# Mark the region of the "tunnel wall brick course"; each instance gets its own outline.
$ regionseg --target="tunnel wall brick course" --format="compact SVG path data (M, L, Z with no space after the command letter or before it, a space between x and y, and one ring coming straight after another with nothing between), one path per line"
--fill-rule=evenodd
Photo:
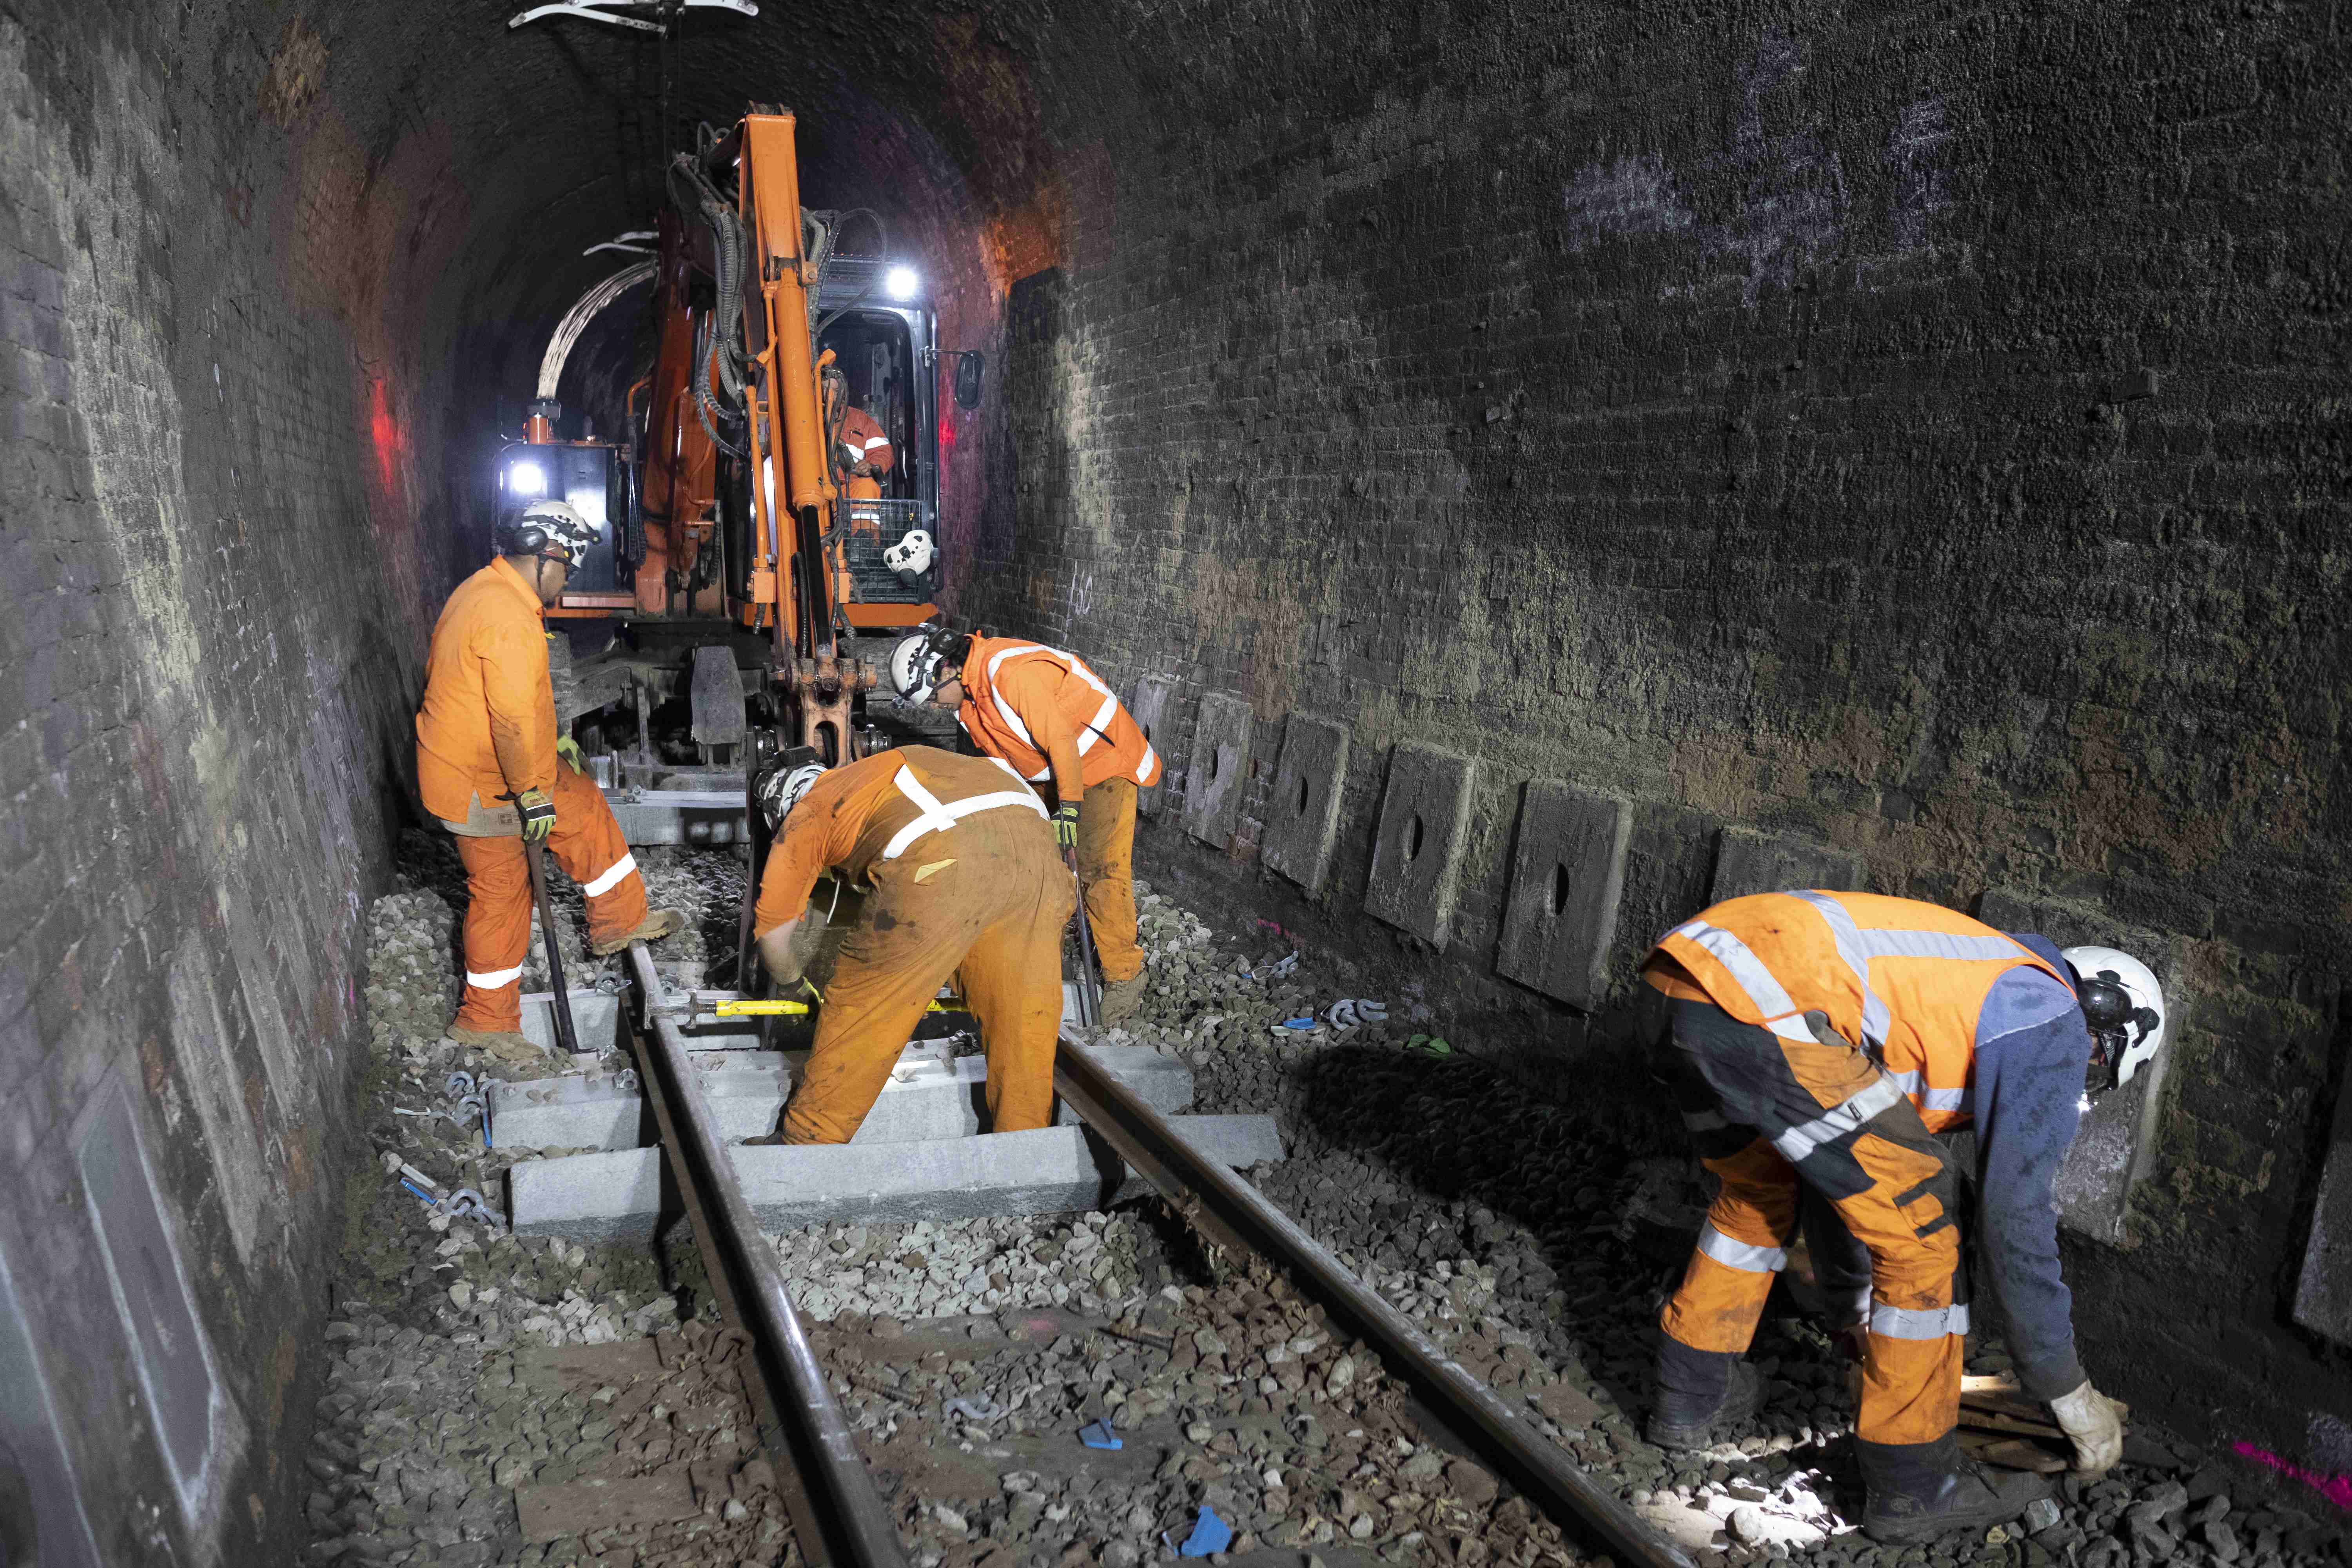
M369 301L277 251L278 222L295 207L304 149L252 110L263 54L219 37L220 17L184 7L165 26L127 9L34 6L0 23L0 1179L13 1194L0 1235L104 1561L280 1561L296 1550L306 1474L297 1463L315 1394L278 1375L285 1350L316 1342L341 1234L341 1174L354 1160L363 908L386 874L424 635L421 589L440 569L416 557L417 493L399 467L436 455L439 433L390 400L391 445L370 450L362 363L384 346ZM162 1464L126 1332L112 1303L76 1158L97 1103L122 1088L219 1373L226 1409L203 1488L182 1508ZM353 207L317 199L303 213L310 261L341 265L369 248ZM259 188L244 222L222 198L225 179ZM228 69L188 68L219 46L237 62ZM397 382L415 362L394 355L374 373Z
M1265 759L1293 710L1346 721L1360 755L1407 742L1464 750L1481 763L1450 948L1437 956L1364 914L1380 770L1352 770L1329 875L1312 900L1251 866L1271 770L1261 770L1224 858L1147 824L1139 851L1152 875L1261 910L1454 998L1449 1037L1534 1037L1621 1068L1649 1017L1633 970L1651 937L1704 905L1716 835L1728 827L1793 837L1859 861L1863 888L1967 908L1992 887L2081 902L2179 945L2189 995L2152 1159L2118 1249L2068 1244L2089 1364L2137 1405L2189 1424L2224 1405L2292 1453L2309 1411L2352 1403L2352 1358L2287 1325L2330 1104L2352 1047L2343 1017L2352 898L2340 695L2347 649L2336 542L2352 518L2330 415L2347 342L2335 129L2347 110L2347 45L2314 15L2205 16L2193 42L2113 17L1909 4L1864 18L1823 5L1736 6L1696 23L1645 10L1553 19L1438 10L1370 37L1333 2L1223 19L1259 47L1206 71L1183 18L1139 21L1126 58L1163 99L1122 138L1113 102L1065 109L1069 137L1109 142L1116 209L1078 211L1090 255L1050 278L1054 314L1012 345L1018 521L1008 563L971 591L978 614L1078 649L1112 680L1171 679L1179 714L1213 692L1248 700ZM1538 777L1626 798L1635 806L1610 992L1591 1014L1545 1006L1494 975L1518 789ZM2154 1310L2179 1327L2150 1358L2107 1331Z

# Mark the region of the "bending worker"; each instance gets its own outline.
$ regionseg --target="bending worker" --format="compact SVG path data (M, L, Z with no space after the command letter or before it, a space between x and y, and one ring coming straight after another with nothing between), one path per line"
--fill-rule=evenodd
M1162 765L1141 730L1103 681L1076 655L1034 643L932 630L904 637L893 649L888 669L901 698L956 710L959 722L981 751L1009 764L1032 784L1053 781L1055 834L1063 849L1074 851L1105 984L1100 1016L1108 1024L1130 1016L1141 1001L1143 962L1138 941L1131 866L1138 789L1159 783Z
M1686 1451L1756 1409L1759 1378L1742 1357L1797 1226L1801 1186L1824 1199L1868 1255L1869 1294L1848 1333L1866 1340L1856 1447L1869 1495L1863 1530L1879 1542L1904 1542L2008 1521L2046 1489L2038 1476L2002 1479L1961 1459L1955 1436L1968 1311L1955 1168L1931 1131L1974 1121L1979 1141L1982 1238L2024 1392L2048 1404L2075 1448L2075 1469L2096 1474L2118 1462L2123 1435L2116 1406L2091 1385L2076 1355L2056 1245L2053 1178L2075 1132L2083 1098L2127 1079L2162 1044L2165 1004L2150 971L2113 948L2055 949L2040 936L2014 937L1928 902L1846 892L1788 891L1728 900L1664 935L1644 962L1644 980L1671 999L1671 1033L1660 1047L1705 1164L1722 1183L1684 1280L1663 1313L1651 1441Z
M530 943L532 903L524 841L544 842L585 894L592 949L600 955L618 951L634 939L658 940L684 923L674 910L650 910L635 863L600 790L583 779L578 744L558 733L541 609L557 602L571 566L595 540L595 531L565 502L543 500L496 530L497 558L457 587L445 605L430 642L424 700L416 720L418 776L423 804L454 836L468 878L468 904L463 925L466 990L449 1037L513 1063L542 1061L546 1054L520 1033L520 983Z
M802 977L793 942L819 875L827 870L872 889L826 988L805 1073L784 1112L781 1142L845 1143L856 1132L934 996L960 970L962 994L979 1020L987 1067L985 1097L992 1131L1032 1130L1048 1125L1062 999L1060 939L1075 899L1037 795L998 762L917 746L881 752L828 772L803 747L760 781L756 791L777 835L763 867L754 920L761 954L772 981L788 986Z
M838 438L837 459L842 471L844 494L850 500L876 500L883 495L878 479L891 471L896 459L893 445L879 422L859 406L852 405L845 408Z

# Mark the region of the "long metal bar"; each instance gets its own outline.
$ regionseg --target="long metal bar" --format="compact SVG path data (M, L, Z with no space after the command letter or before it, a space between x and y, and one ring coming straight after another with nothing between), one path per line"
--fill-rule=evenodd
M758 1229L727 1149L719 1139L679 1023L681 1005L665 990L644 942L632 942L629 955L648 1026L648 1062L668 1108L672 1151L698 1195L707 1250L725 1275L733 1309L748 1332L795 1468L813 1500L824 1551L833 1561L857 1568L909 1568L888 1507L877 1490L794 1311L779 1261Z
M1296 1278L1379 1351L1388 1367L1404 1377L1438 1415L1481 1446L1540 1509L1562 1526L1593 1537L1625 1562L1657 1568L1696 1568L1689 1556L1643 1525L1631 1510L1568 1462L1559 1449L1252 1186L1194 1148L1158 1112L1098 1063L1086 1045L1064 1031L1057 1054L1055 1080L1060 1096L1193 1224L1215 1239L1255 1252Z
M1080 952L1079 974L1076 984L1079 1016L1077 1022L1090 1027L1098 1026L1101 1021L1101 994L1089 918L1086 904L1083 878L1079 876L1075 851L1065 850L1064 858L1077 882L1076 894L1073 913Z
M580 1055L578 1037L571 1007L555 922L544 869L543 844L526 838L525 843L529 878L542 931L553 999L552 1006L560 1047L566 1055Z

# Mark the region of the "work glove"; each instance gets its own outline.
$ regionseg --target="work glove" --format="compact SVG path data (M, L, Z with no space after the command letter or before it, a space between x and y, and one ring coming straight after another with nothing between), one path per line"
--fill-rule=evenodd
M576 740L565 734L557 740L555 748L561 759L572 768L575 774L586 774L588 768L583 751Z
M537 843L546 839L556 821L557 813L547 793L535 788L522 791L515 799L521 824L521 835L527 842Z
M1075 849L1077 839L1077 828L1080 808L1076 803L1063 803L1057 806L1053 814L1053 823L1057 845L1064 850Z
M2095 1475L2112 1468L2121 1458L2124 1437L2120 1408L2086 1381L2077 1388L2050 1403L2053 1415L2073 1444L2075 1456L2073 1468L2078 1472Z

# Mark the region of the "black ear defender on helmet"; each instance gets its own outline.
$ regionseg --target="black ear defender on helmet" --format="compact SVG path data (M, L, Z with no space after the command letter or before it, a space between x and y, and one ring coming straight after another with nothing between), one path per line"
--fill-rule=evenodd
M757 803L771 833L776 832L792 807L824 771L819 752L813 747L798 745L788 747L761 765L751 783L751 798Z
M2144 963L2118 950L2101 945L2069 948L2062 954L2073 972L2076 996L2093 1042L2086 1074L2086 1090L2094 1096L2129 1081L2158 1052L2166 1038L2168 1007L2158 981Z

